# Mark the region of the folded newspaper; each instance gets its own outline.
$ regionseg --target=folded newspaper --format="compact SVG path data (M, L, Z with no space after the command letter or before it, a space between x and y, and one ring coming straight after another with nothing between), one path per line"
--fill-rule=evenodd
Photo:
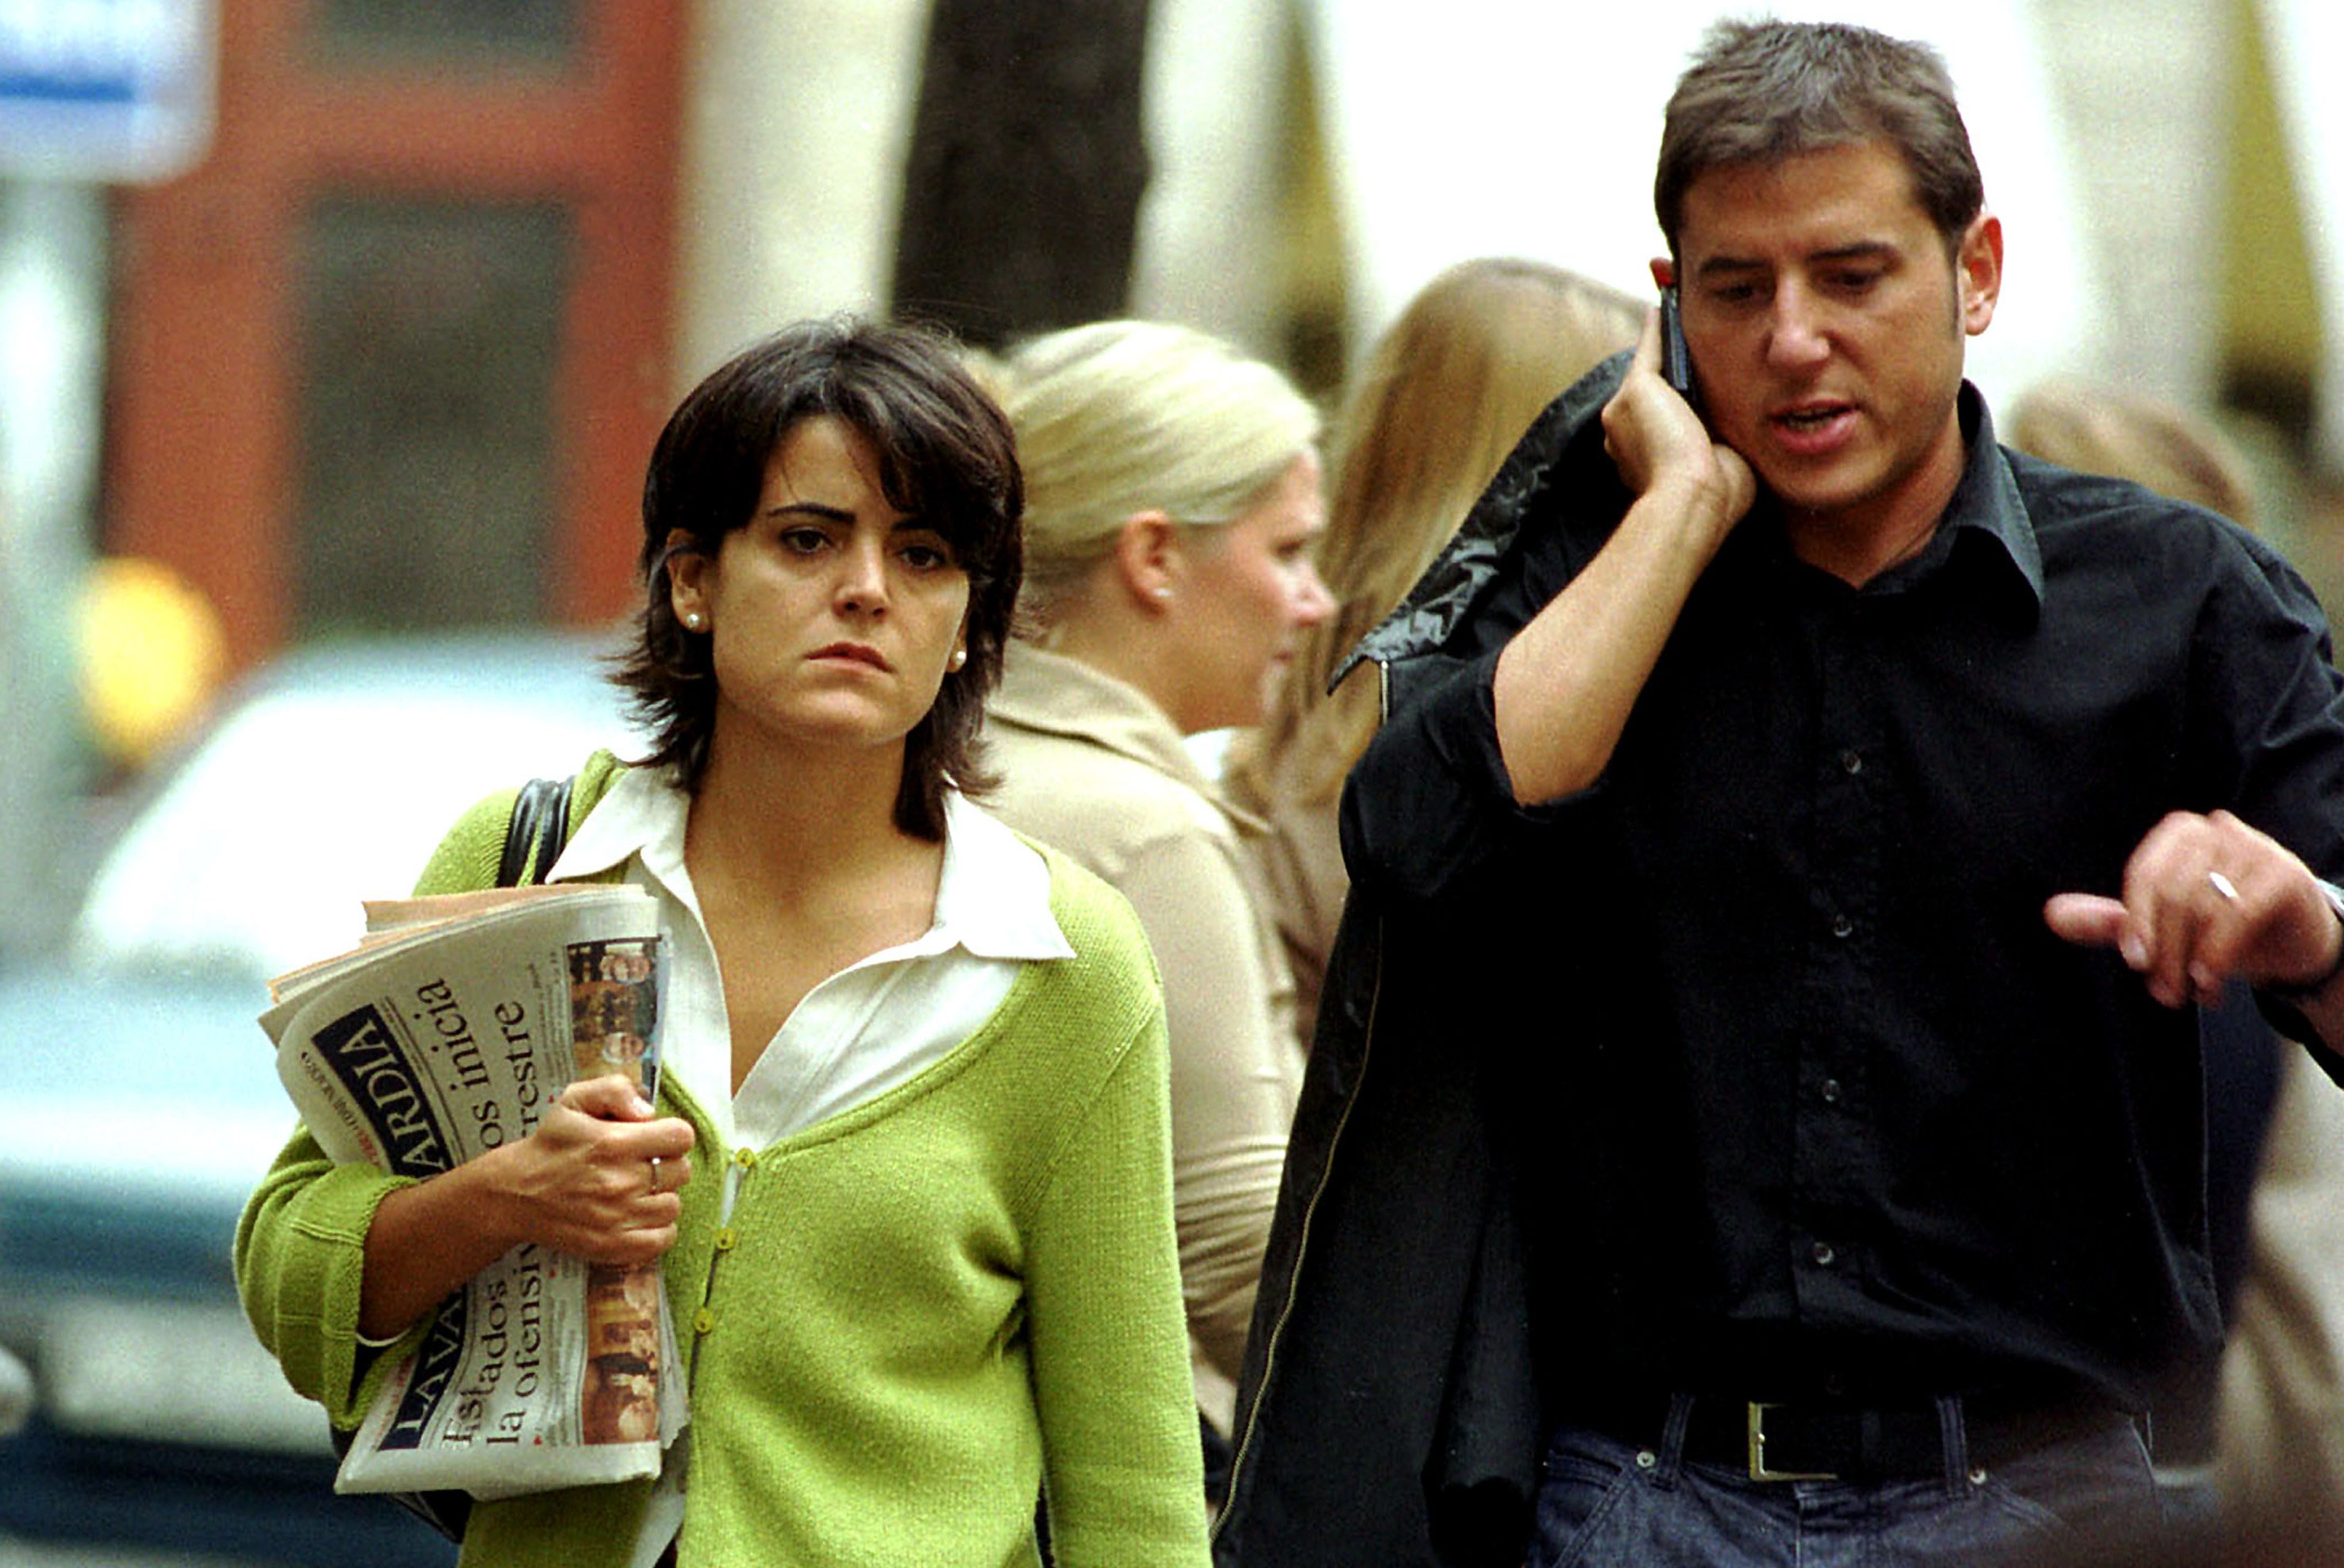
M277 1046L278 1071L307 1126L329 1157L423 1179L530 1133L566 1083L619 1071L654 1092L664 960L655 900L639 887L561 883L368 904L368 934L359 949L278 978L261 1024ZM481 1499L655 1474L685 1415L673 1332L658 1266L620 1269L526 1243L507 1254L444 1302L419 1348L395 1368L370 1405L336 1477L341 1493L462 1489Z

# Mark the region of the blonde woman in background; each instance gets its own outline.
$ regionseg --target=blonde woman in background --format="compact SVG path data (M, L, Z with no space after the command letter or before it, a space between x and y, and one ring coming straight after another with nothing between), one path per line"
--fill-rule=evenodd
M996 368L1026 480L1026 576L1020 629L989 712L988 736L1005 782L991 805L1010 825L1057 847L1119 889L1137 910L1161 966L1170 1031L1175 1201L1198 1408L1225 1434L1302 1068L1292 1030L1292 988L1274 930L1258 904L1241 838L1259 829L1232 809L1182 742L1197 732L1259 723L1283 670L1333 606L1311 563L1324 521L1316 409L1278 372L1217 340L1177 327L1121 320L1052 333L1013 350Z
M1379 721L1373 680L1352 678L1330 697L1326 685L1342 656L1396 606L1455 530L1533 418L1551 400L1611 353L1634 346L1646 307L1635 297L1557 267L1529 260L1485 257L1455 265L1425 286L1370 351L1336 421L1329 526L1317 558L1339 609L1305 636L1302 654L1288 666L1264 727L1233 744L1228 773L1231 796L1270 826L1257 846L1260 871L1298 988L1298 1036L1307 1050L1330 946L1349 887L1335 828L1341 784Z
M2251 474L2244 456L2210 420L2176 404L2068 377L2037 382L2016 400L2000 419L2004 444L2073 469L2128 479L2169 497L2207 508L2253 531L2258 525Z

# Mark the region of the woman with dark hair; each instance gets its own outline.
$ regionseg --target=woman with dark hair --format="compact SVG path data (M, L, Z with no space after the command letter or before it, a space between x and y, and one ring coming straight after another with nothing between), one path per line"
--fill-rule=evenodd
M618 677L654 730L652 756L630 765L601 752L580 773L555 879L627 879L661 899L672 943L658 1106L613 1078L573 1083L531 1136L419 1184L330 1164L299 1134L248 1205L237 1261L249 1314L296 1383L349 1426L445 1294L513 1245L530 1241L610 1263L662 1260L690 1378L692 1419L659 1480L481 1503L466 1533L468 1563L1032 1563L1039 1495L1061 1564L1203 1563L1206 1550L1169 1187L1164 1015L1144 937L1123 900L1063 858L1017 839L966 799L985 783L975 738L1019 591L1023 496L1010 427L940 338L909 330L825 322L792 327L720 368L683 400L653 452L644 498L646 600L640 641ZM423 892L490 885L514 803L507 791L466 816L424 870Z

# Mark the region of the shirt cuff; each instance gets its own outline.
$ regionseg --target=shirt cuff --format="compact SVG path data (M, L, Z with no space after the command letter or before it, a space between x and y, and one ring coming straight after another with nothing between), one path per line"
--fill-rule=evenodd
M2340 942L2337 958L2326 972L2311 980L2292 984L2273 984L2262 988L2271 995L2285 1001L2299 1002L2316 997L2344 973L2344 942ZM2316 879L2316 885L2340 927L2344 927L2344 890L2323 879Z
M2334 1053L2344 1042L2328 1041L2311 1024L2299 1007L2327 989L2344 970L2344 948L2339 948L2338 966L2319 980L2299 986L2267 985L2255 988L2256 1003L2268 1022L2284 1037ZM2344 924L2344 889L2319 879L2316 884L2340 924Z

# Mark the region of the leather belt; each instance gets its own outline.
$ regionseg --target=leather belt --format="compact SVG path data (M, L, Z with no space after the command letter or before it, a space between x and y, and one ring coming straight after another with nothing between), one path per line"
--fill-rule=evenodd
M1935 1401L1871 1406L1815 1402L1768 1403L1702 1396L1692 1400L1682 1452L1683 1462L1741 1470L1753 1481L1928 1479L1945 1475L1948 1461L1945 1425ZM1974 1396L1956 1401L1969 1466L1995 1466L2047 1444L2127 1422L2123 1413L2097 1405L2006 1407L1991 1398ZM1662 1395L1631 1415L1613 1406L1613 1419L1588 1419L1583 1424L1645 1448L1662 1445L1671 1401Z

